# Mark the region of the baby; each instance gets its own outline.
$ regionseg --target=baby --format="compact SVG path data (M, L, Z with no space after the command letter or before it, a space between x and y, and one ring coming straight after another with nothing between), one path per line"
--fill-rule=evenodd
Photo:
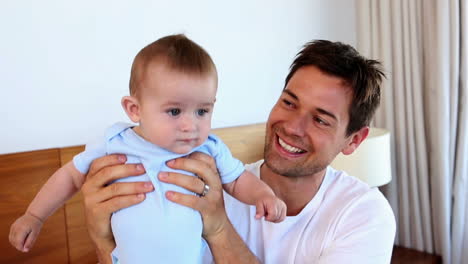
M212 112L216 98L217 86L217 70L212 60L204 49L183 35L171 35L160 39L143 48L136 56L132 65L130 81L130 96L123 97L121 103L129 118L138 125L118 123L110 127L99 141L87 145L85 150L53 174L36 196L27 209L26 213L14 222L10 230L10 243L20 251L27 252L31 248L45 219L81 188L90 165L93 160L108 154L118 153L127 154L127 163L142 163L146 171L143 175L127 178L119 181L151 181L155 187L154 191L147 194L146 199L141 203L114 213L111 220L112 228L116 243L116 247L112 253L113 263L196 263L201 261L201 254L206 246L201 235L203 226L200 214L195 210L169 202L164 196L167 191L191 193L177 186L161 182L156 178L160 171L176 171L166 166L167 161L198 151L209 154L215 159L223 185L224 190L242 202L256 206L257 218L265 217L270 222L280 222L285 218L286 208L284 202L277 198L271 189L257 177L244 170L243 164L232 156L227 147L219 138L210 133ZM199 194L201 200L208 189Z

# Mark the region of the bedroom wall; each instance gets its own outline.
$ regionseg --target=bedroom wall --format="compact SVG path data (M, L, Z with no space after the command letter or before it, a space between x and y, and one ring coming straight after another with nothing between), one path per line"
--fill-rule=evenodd
M198 1L97 1L85 0L72 2L46 0L42 1L24 0L20 1L3 1L0 10L0 87L1 91L0 118L0 154L83 144L94 137L115 121L128 121L120 105L120 98L127 94L129 71L134 55L146 44L168 34L183 33L203 46L212 56L218 68L219 76L219 87L213 122L213 128L264 122L281 89L290 64L295 54L306 41L318 38L338 40L354 45L356 40L354 15L355 9L354 1L342 0L304 0L284 1L280 0Z

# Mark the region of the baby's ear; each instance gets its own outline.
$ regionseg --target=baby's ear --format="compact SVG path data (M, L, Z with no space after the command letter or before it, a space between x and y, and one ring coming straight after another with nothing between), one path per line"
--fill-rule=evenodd
M138 99L132 96L124 96L121 101L122 106L124 109L126 113L132 122L137 123L140 121L140 108L139 104Z

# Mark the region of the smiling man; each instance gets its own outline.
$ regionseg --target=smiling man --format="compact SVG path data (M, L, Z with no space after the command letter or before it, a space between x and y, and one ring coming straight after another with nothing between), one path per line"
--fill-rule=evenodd
M165 182L176 184L197 194L206 183L212 189L203 197L171 192L166 194L169 200L199 211L203 219L203 235L212 254L207 250L204 262L231 263L367 263L371 264L390 263L395 231L395 221L393 213L387 201L377 188L371 188L363 182L341 171L334 170L329 165L338 153L351 154L368 135L370 121L380 101L380 87L383 76L379 62L362 57L355 49L342 43L321 40L308 43L299 53L293 63L284 88L267 121L264 159L252 164L246 165L246 169L262 179L287 206L287 218L282 222L277 224L255 219L255 207L246 205L225 194L223 205L222 193L215 165L211 158L197 153L187 158L180 158L168 163L170 167L196 173L199 177L195 182L182 174L175 173L159 179ZM114 246L108 223L110 212L140 202L136 195L148 191L139 183L117 186L109 193L109 187L101 183L107 179L113 179L141 173L131 166L120 164L116 157L108 156L96 161L83 190L85 198L90 234L98 249L98 253L106 259L109 251Z

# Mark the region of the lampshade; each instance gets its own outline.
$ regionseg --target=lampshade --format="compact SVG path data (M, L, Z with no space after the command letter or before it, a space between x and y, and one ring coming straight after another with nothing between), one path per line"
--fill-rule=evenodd
M352 154L348 155L339 154L331 164L333 168L347 172L349 175L354 176L369 184L371 187L380 186L386 184L391 181L391 168L390 145L390 134L388 130L377 128L371 128L368 136Z

